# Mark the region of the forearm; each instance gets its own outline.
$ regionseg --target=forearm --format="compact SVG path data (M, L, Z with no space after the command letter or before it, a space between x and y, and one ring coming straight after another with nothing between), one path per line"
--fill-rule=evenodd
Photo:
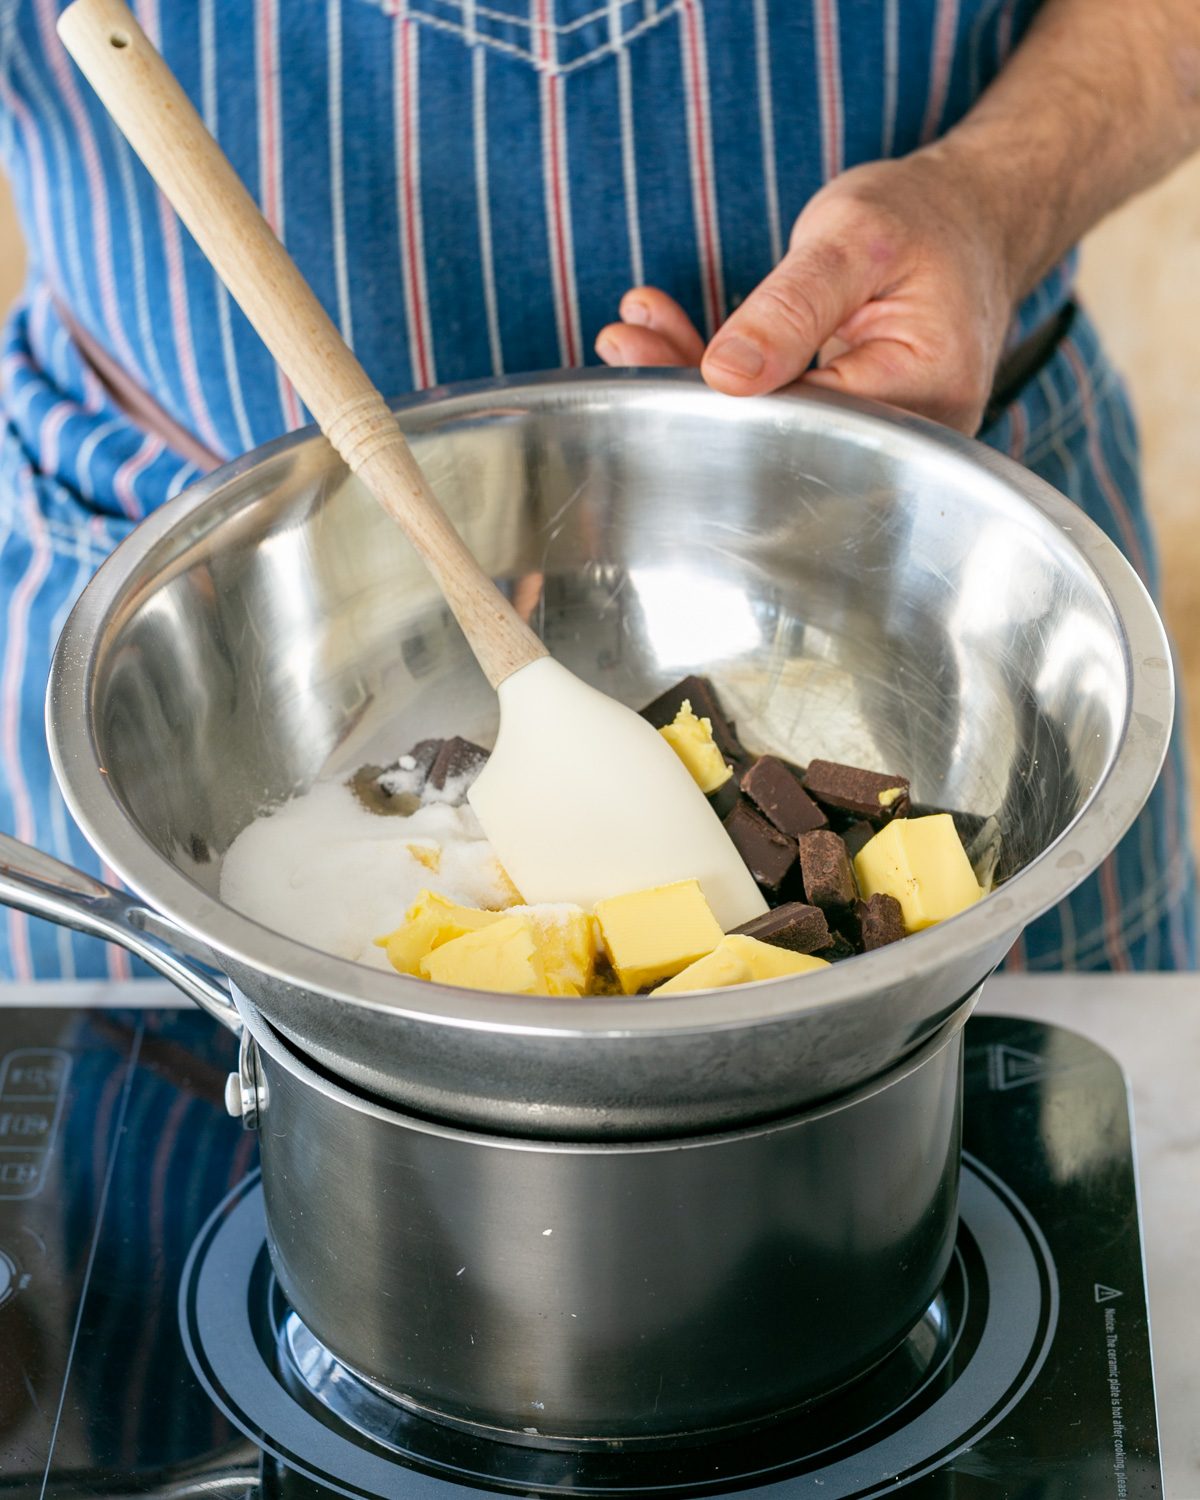
M930 150L974 183L1006 246L1014 299L1026 293L1069 247L1122 201L1153 183L1200 146L1200 4L1195 0L1047 0L1019 49L970 113Z

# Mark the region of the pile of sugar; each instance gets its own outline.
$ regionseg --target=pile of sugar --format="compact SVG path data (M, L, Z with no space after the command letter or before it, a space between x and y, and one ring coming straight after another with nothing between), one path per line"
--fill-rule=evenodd
M268 927L308 946L392 972L386 956L373 940L399 926L422 890L431 889L461 904L494 909L509 906L515 897L469 806L424 805L408 817L380 816L364 810L347 785L323 782L247 826L226 852L221 872L220 895L226 904ZM436 872L409 850L413 844L426 851L438 850Z

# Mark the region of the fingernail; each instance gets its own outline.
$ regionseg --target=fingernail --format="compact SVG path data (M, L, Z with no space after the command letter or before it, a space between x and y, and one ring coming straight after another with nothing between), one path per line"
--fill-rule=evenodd
M621 306L621 317L624 322L640 326L648 326L650 322L650 308L644 301L637 299L627 299Z
M616 342L610 335L602 334L596 340L595 349L600 358L608 363L617 363L620 359L620 351Z
M747 340L737 335L730 335L715 342L709 349L705 358L706 363L736 376L750 379L761 373L764 365L764 356L759 348Z

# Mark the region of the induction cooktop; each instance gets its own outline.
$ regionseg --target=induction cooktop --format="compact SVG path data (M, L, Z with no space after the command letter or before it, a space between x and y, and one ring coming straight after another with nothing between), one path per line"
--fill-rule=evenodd
M383 1496L406 1500L466 1500L471 1493L710 1496L750 1492L772 1500L857 1500L902 1493L906 1500L1136 1500L1162 1495L1141 1248L1126 1085L1111 1057L1076 1034L1037 1023L982 1016L968 1022L961 1219L954 1256L943 1288L899 1349L859 1381L787 1419L740 1438L653 1450L550 1451L466 1434L399 1407L338 1363L286 1304L270 1270L254 1137L226 1115L222 1099L237 1044L208 1018L188 1010L0 1010L0 1495L164 1497Z

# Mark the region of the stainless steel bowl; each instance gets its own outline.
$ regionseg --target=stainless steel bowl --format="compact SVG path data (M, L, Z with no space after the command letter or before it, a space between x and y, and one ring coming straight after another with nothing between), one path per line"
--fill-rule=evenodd
M119 909L94 892L85 921L163 956L153 933L212 954L263 1016L303 1054L350 1083L421 1115L522 1136L639 1138L713 1130L795 1111L873 1078L933 1032L995 965L1024 924L1065 896L1113 847L1149 794L1166 750L1173 680L1163 631L1149 598L1113 545L1069 501L997 453L920 420L827 395L722 399L685 374L580 372L431 393L399 407L416 451L480 560L528 610L558 658L610 693L637 705L688 669L710 672L749 745L804 761L819 755L910 773L918 801L995 817L1003 835L1005 885L966 913L909 940L813 976L682 998L572 1001L473 994L378 973L310 949L231 911L217 896L221 853L249 819L316 779L389 757L423 735L456 731L489 741L495 701L413 551L317 436L299 433L221 470L143 522L87 588L59 643L48 702L51 745L67 801L91 841L145 902ZM48 882L17 879L11 853L2 898L46 911ZM222 997L195 974L185 981L217 1007Z

